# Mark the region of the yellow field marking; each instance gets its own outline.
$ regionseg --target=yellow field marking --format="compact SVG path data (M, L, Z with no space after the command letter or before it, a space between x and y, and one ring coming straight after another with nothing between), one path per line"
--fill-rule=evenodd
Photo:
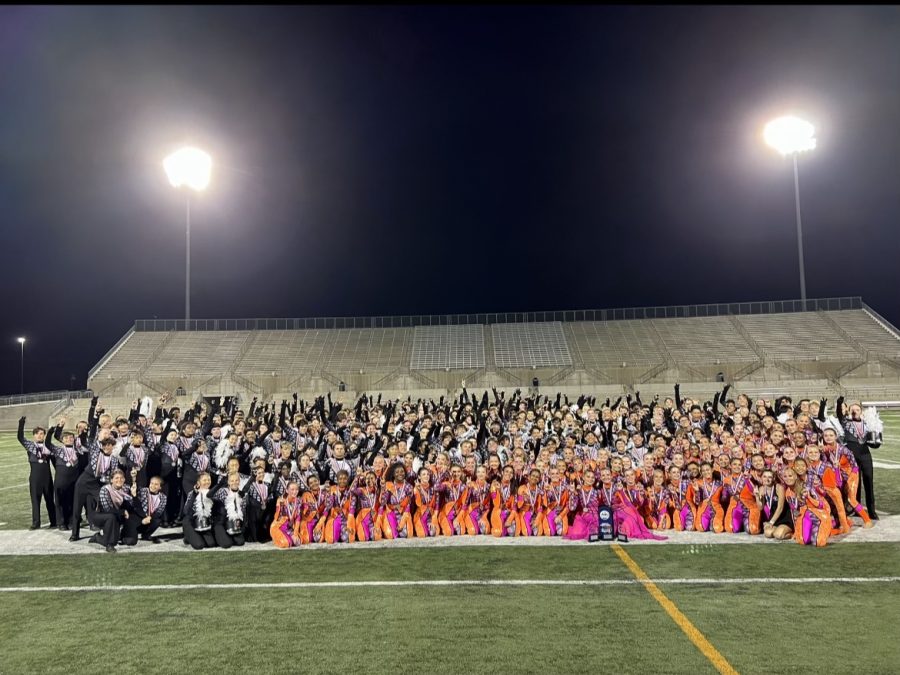
M611 547L636 578L653 597L664 609L697 648L702 652L718 671L724 675L738 675L736 671L722 655L645 573L641 568L620 545L614 543Z

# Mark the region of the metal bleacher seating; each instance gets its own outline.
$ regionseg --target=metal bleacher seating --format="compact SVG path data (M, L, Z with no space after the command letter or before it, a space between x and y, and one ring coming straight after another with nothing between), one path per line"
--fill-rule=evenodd
M766 353L773 358L788 361L809 361L813 360L832 361L855 360L859 354L848 341L825 319L814 312L777 314L739 316L738 320Z
M573 339L572 348L577 361L589 368L600 368L617 367L625 363L629 365L653 365L664 360L664 354L660 351L648 320L622 320L602 322L592 321L571 323L567 326Z
M144 363L154 354L168 337L168 333L160 332L132 332L118 349L101 367L102 377L106 379L115 379L130 376L139 372Z
M151 377L159 377L201 374L205 376L212 376L226 372L235 361L243 344L251 335L251 331L201 331L199 332L182 332L174 333L162 351L147 367Z
M561 367L572 366L572 357L563 330L561 322L540 322L536 323L512 323L496 324L492 326L493 349L496 366L504 368Z
M405 364L409 348L410 329L402 328L366 329L280 330L258 331L235 368L235 372L244 375L272 372L311 372L321 369L339 371L357 371L376 372L393 370Z
M866 350L874 354L886 356L893 359L900 359L900 338L877 322L871 315L864 310L848 310L836 312L830 312L829 316L836 321L841 328Z
M476 369L485 367L485 355L483 326L479 324L464 325L432 326L419 326L415 328L409 364L410 370Z
M695 319L659 319L651 321L669 353L676 362L694 364L708 363L714 358L726 363L750 362L757 360L757 356L746 340L727 317L708 317L701 320Z

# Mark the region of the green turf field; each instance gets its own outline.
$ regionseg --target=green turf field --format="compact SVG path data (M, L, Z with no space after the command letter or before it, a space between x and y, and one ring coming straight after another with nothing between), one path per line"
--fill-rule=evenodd
M713 666L608 545L569 547L476 547L429 549L361 549L117 555L0 556L0 588L189 584L388 581L567 580L616 580L630 585L560 585L490 586L450 583L440 586L196 589L0 592L0 673L189 672L262 672L525 673L715 673ZM733 668L739 673L900 673L900 582L853 583L833 581L798 584L693 582L698 579L897 577L900 573L900 543L842 543L819 550L787 543L778 545L629 545L623 548ZM23 529L30 523L25 455L11 434L0 438L0 519L3 529ZM875 469L879 511L900 514L900 470ZM889 442L875 453L876 461L900 462L900 414L884 414ZM130 649L123 641L127 635L138 635L142 645ZM115 641L113 648L100 645L104 635Z
M129 592L3 593L0 610L5 645L0 672L72 672L75 653L78 672L99 672L109 666L109 651L85 647L84 630L99 630L102 616L116 637L131 629L154 645L159 672L246 671L248 662L265 671L466 673L471 672L532 672L713 673L712 665L641 586L589 586L484 587L465 585L437 587L133 591ZM0 570L5 586L151 584L364 580L579 579L631 580L631 573L608 546L557 549L477 547L463 549L304 551L288 554L234 551L227 554L108 556L1 557ZM739 673L847 672L890 673L900 661L895 631L900 619L900 584L822 584L768 586L761 584L665 584L659 585ZM900 568L900 548L887 544L847 545L817 550L796 546L628 546L627 551L651 578L790 576L875 576L896 574ZM149 649L118 648L114 656L118 673L146 672ZM860 631L852 627L850 617L877 616ZM234 625L257 640L226 638ZM185 637L194 634L193 649ZM834 652L834 640L845 648Z

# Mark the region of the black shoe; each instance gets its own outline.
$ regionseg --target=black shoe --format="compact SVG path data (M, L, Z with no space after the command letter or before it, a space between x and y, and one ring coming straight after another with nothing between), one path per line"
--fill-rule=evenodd
M59 525L57 529L61 531L65 531L67 528L63 525Z
M89 543L100 543L100 534L98 533L89 538Z
M107 553L116 553L117 551L117 549L113 546L109 545L111 546L107 546L105 550L106 550Z
M35 525L34 523L29 529L31 531L37 530L41 528L40 524Z
M153 544L158 544L162 543L160 538L155 536L153 537L151 537L150 540Z
M51 522L49 526L49 529L52 529L57 527L57 523L55 522Z
M80 538L77 536L73 534L69 537L68 541L71 542L75 542L79 541Z
M870 518L872 520L880 520L876 512L874 510L869 512Z

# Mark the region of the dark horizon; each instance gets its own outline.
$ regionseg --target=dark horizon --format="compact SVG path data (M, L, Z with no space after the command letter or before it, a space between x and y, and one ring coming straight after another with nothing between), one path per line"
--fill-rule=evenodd
M816 124L819 147L799 160L808 298L859 296L892 323L900 324L900 303L893 293L900 150L896 64L900 62L899 7L283 7L9 7L0 9L0 55L10 66L1 73L0 186L6 262L0 279L12 307L0 333L0 393L19 393L19 335L26 335L26 391L84 387L87 372L138 318L184 318L184 198L168 185L160 163L167 150L188 141L207 149L215 163L212 186L192 206L192 318L366 316L596 309L797 299L799 290L792 167L761 142L762 124L778 114L801 112Z

